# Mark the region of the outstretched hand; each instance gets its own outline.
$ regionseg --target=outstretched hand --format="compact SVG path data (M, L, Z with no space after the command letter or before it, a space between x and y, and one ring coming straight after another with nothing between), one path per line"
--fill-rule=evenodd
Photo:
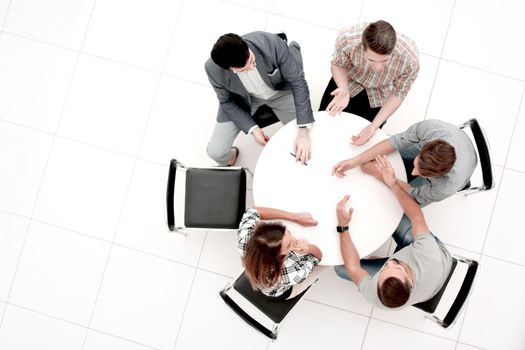
M345 206L350 197L351 196L347 194L337 203L336 210L337 218L339 227L340 226L347 226L351 220L353 212L353 208L346 210Z
M334 116L341 113L348 105L350 100L350 96L348 88L338 88L331 92L331 95L334 96L332 100L328 105L326 110L330 116Z
M386 155L377 155L375 161L376 159L376 165L381 176L383 181L387 186L392 187L397 183L397 179L394 170L391 165Z
M351 138L351 143L354 145L358 145L356 146L362 145L370 140L375 133L377 129L371 124L361 130L361 132L357 135L353 135Z
M333 166L331 174L336 176L339 178L341 178L345 176L345 172L357 166L357 162L354 158L350 158L339 162Z
M306 227L311 226L315 226L319 223L314 219L310 213L304 212L299 212L301 213L296 213L296 217L294 221L299 224Z

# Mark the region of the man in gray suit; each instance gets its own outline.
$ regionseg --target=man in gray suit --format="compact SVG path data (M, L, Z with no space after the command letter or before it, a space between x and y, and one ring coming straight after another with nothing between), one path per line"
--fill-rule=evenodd
M304 163L311 157L309 130L314 121L309 94L309 90L304 75L299 45L293 41L289 47L284 39L274 34L259 31L247 34L241 37L235 34L225 34L218 39L211 52L211 58L206 61L205 68L208 78L216 93L219 101L219 107L216 125L207 148L208 155L222 166L235 164L239 150L231 145L240 131L252 135L257 143L264 147L269 138L257 125L252 116L261 105L266 104L272 109L283 124L297 118L298 132L293 147L297 161Z

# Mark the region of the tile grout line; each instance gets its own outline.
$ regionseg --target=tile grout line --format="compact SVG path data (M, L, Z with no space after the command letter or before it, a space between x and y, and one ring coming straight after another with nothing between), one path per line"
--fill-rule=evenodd
M112 58L98 55L87 52L80 49L77 50L69 47L54 43L52 43L36 38L26 35L8 31L2 31L8 35L14 37L27 40L33 42L52 47L76 53L114 63L123 65L129 67L156 74L160 74L160 72L153 69L148 68L121 61L116 60Z
M7 305L32 313L48 318L75 326L81 328L86 328L86 326L80 324L69 320L65 319L33 309L20 305L14 303L6 302L6 306ZM112 337L121 339L132 343L150 348L155 350L159 349L149 345L138 342L119 336L106 332L95 329L88 329L95 332L107 335Z
M500 190L501 190L506 171L506 166L512 145L512 143L518 121L521 108L523 103L523 99L525 98L525 84L522 89L521 99L517 109L516 115L515 119L512 133L510 138L508 147L507 152L504 163L503 170L500 182L496 196L494 200L494 205L492 209L485 236L485 237L481 250L482 257L484 251L491 224L494 212L497 205Z
M512 145L512 141L515 131L521 108L525 94L525 85L522 89L521 99L517 110L516 115L515 121L508 148L504 163L503 172L501 178L494 201L494 204L491 211L490 216L485 233L485 235L481 250L480 262L483 260L485 247L490 230L491 225L495 210L498 203L498 199L501 188L505 178L506 168L505 168ZM458 343L460 339L466 316L469 308L470 300L467 300L464 309L461 325L458 334L456 342Z
M0 27L0 35L4 30L5 24L7 20L8 15L12 4L13 0L10 0L7 7L6 6L6 11L2 20Z
M362 340L360 349L363 350L365 344L366 338L368 331L372 318L371 315L368 319L367 325L365 331L363 335L363 339Z
M423 334L433 337L443 339L452 342L457 342L452 338L448 338L444 336L433 333L428 332L420 329L412 328L402 325L386 320L371 316L371 319L384 323L406 329L410 330Z
M181 2L170 39L170 44L166 50L166 52L162 68L158 78L157 84L152 98L147 118L144 124L140 141L134 158L134 162L129 179L128 184L122 203L112 239L111 244L103 271L100 281L100 284L93 305L90 318L88 324L85 338L81 348L84 349L86 344L88 331L91 327L100 295L113 249L114 246L120 246L114 243L119 230L122 217L126 207L126 204L135 175L136 170L139 162L139 157L152 113L155 105L162 80L163 72L167 63L172 43L178 22L185 1L181 1Z
M346 309L343 308L338 306L332 305L305 297L304 300L315 304L327 307L333 309L359 316L366 318L370 318L372 312L368 315L359 312Z
M266 14L266 19L265 23L264 28L267 32L268 29L268 25L270 18L271 14L271 10L273 10L273 5L274 7L275 0L271 0L271 2L267 10L263 12L267 13Z
M8 35L13 36L66 50L75 52L84 55L122 65L156 74L161 74L168 77L179 80L199 85L208 87L207 84L197 81L191 80L167 73L162 73L158 71L129 63L120 61L107 57L101 56L83 51L79 51L68 47L59 45L54 43L50 43L42 40L21 34L3 30L2 32ZM466 64L458 61L445 58L428 53L420 52L420 54L465 67L486 73L521 82L525 82L525 80L483 68ZM315 26L326 29L338 31L338 29L333 28L306 21L296 18L268 11L268 15L273 15L301 22L302 23ZM225 0L218 0L223 2L242 7L246 7L240 4L232 3ZM263 10L247 7L259 11L266 12ZM448 27L447 29L447 35L448 33ZM444 47L443 45L442 52Z
M363 22L362 19L362 15L364 10L365 4L365 0L361 0L361 5L358 17L358 22Z
M456 4L456 0L454 0L452 7L450 11L450 15L446 30L445 35L443 39L443 43L441 49L438 59L438 63L434 77L434 78L427 103L425 111L423 118L423 120L426 120L430 105L432 97L436 83L439 72L440 66L441 66L442 58L448 35L450 27L453 17Z
M196 276L199 270L198 266L200 263L201 257L202 257L205 244L208 235L208 231L206 231L206 234L204 238L203 242L201 246L201 251L198 258L197 265L194 272L191 283L183 310L181 316L180 322L177 328L175 339L172 349L175 350L177 346L179 339L180 332L182 328L186 314L186 313L191 296L193 291L193 287L195 282Z
M18 270L21 262L30 228L31 228L32 221L43 185L45 176L47 172L52 153L55 145L56 137L65 108L67 100L69 96L77 67L80 59L80 53L78 53L76 59L71 75L64 99L55 130L50 146L49 151L42 175L34 201L30 216L30 220L25 233L20 252L17 259L7 298L6 303L9 303L15 282ZM94 7L93 5L82 41L82 45L84 43ZM0 330L4 323L7 307L6 307L0 318ZM2 34L6 33L2 30ZM12 1L11 0L9 6L10 6Z

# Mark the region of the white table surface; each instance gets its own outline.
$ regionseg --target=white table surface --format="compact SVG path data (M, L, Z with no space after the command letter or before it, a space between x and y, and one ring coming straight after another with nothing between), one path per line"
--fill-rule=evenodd
M314 227L304 227L292 222L282 220L292 234L298 238L305 238L310 242L319 246L323 254L322 265L336 265L343 264L336 227L337 221L335 208L338 201L346 194L350 194L349 206L354 208L353 217L349 229L354 243L361 257L365 257L381 246L393 232L402 217L403 212L394 195L385 185L373 177L363 173L359 168L348 171L345 177L341 179L331 175L331 169L338 161L352 157L369 148L388 137L379 129L372 139L362 146L355 146L350 144L351 135L355 135L370 122L348 112L332 118L325 112L314 112L316 122L310 132L312 147L312 157L307 166L301 165L290 154L297 131L296 123L292 122L283 127L274 135L263 149L257 163L254 175L253 188L254 202L256 206L273 208L296 212L310 212L319 223ZM399 179L406 180L405 168L398 152L394 152L388 157Z

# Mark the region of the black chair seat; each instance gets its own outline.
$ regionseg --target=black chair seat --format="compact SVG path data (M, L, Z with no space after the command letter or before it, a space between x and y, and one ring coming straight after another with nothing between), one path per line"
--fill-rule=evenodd
M234 289L237 291L253 304L266 315L275 323L280 323L293 308L301 298L306 291L306 290L294 298L285 300L273 300L259 291L253 289L249 280L244 272L237 280L234 285Z
M256 123L261 129L276 123L280 121L272 109L267 105L261 105L256 111L253 116L253 120L254 119Z
M253 290L248 278L244 271L235 281L220 292L220 296L229 307L240 317L253 328L273 341L277 338L280 325L293 308L305 294L311 286L304 291L293 298L282 300L273 300L257 290ZM273 327L269 328L263 325L237 304L228 294L232 287L249 302L263 313L270 320L274 323Z
M246 201L246 169L233 167L213 168L188 168L179 163L176 159L172 159L170 163L166 196L167 221L170 230L184 233L183 228L226 229L237 229L245 209ZM175 223L175 212L174 199L176 198L175 185L179 170L186 177L185 184L184 213L184 225Z
M189 168L186 174L185 220L186 227L213 228L237 228L245 209L245 191L246 185L245 172L241 169L229 171L209 169ZM226 206L225 203L232 203Z

